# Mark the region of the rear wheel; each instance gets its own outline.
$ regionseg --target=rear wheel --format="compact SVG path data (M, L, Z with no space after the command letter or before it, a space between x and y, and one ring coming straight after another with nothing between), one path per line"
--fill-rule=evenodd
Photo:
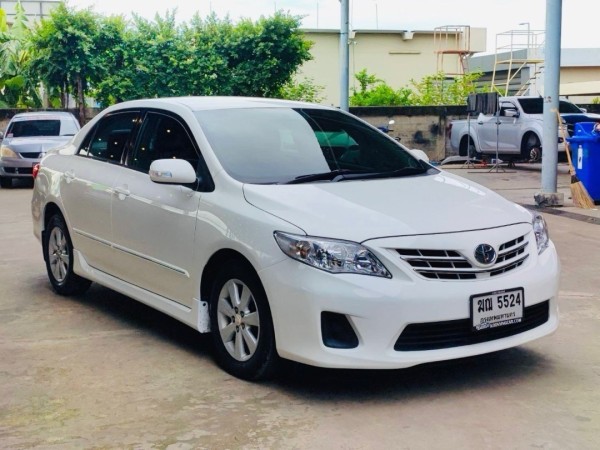
M12 187L12 178L6 177L0 177L0 187L3 188L7 189Z
M54 289L58 294L67 295L81 294L87 290L92 282L73 273L73 248L67 227L62 216L57 214L48 221L43 245L44 257L49 279Z
M537 135L533 134L528 134L525 138L522 145L521 154L522 158L528 161L533 162L537 162L541 161L542 157L542 151L541 142Z
M481 159L482 155L477 149L473 141L469 136L465 136L461 141L459 152L459 156L465 156L469 155L470 158Z
M266 295L258 277L251 268L236 261L231 261L223 265L223 268L216 278L211 291L210 302L211 331L215 357L221 367L231 374L242 379L253 380L266 379L274 373L278 362L272 320Z

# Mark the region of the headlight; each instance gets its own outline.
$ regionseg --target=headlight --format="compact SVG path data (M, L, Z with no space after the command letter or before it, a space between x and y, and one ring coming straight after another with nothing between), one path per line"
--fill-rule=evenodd
M391 278L391 274L379 260L368 249L361 245L353 242L294 235L276 231L274 236L281 250L290 257L306 264L331 273L352 273Z
M548 247L549 243L549 235L547 226L545 221L541 214L536 212L532 212L532 224L535 235L538 250L538 254L540 254Z
M7 146L3 145L0 149L0 156L3 157L7 157L14 158L18 157L18 154L16 153L11 149Z

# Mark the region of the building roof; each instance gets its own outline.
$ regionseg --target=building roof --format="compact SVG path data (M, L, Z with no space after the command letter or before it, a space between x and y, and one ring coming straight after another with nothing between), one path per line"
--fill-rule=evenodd
M31 20L35 20L49 16L50 12L60 4L61 0L20 0L21 6L23 7L26 17ZM0 0L0 7L6 12L7 20L10 24L15 16L17 2L16 0Z

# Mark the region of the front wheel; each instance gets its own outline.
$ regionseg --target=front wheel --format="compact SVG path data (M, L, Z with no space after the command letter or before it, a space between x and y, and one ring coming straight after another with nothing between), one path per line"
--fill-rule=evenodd
M272 320L266 295L258 277L252 269L236 261L226 263L216 278L211 291L210 306L211 332L215 357L220 366L231 374L242 379L253 380L266 379L274 373L278 362Z
M69 233L65 222L62 216L57 214L52 216L47 225L44 239L43 248L47 271L49 279L55 291L61 295L72 295L81 294L87 290L92 282L73 273L73 248Z

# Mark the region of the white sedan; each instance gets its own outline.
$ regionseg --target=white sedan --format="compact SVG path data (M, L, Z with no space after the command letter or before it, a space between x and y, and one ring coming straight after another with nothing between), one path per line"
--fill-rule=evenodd
M66 112L53 112L44 111L21 113L14 115L8 125L5 134L0 132L0 188L12 188L13 179L32 179L33 167L39 163L41 158L51 149L65 144L70 141L80 128L79 124L73 114Z
M559 262L542 217L508 201L485 188L431 166L423 152L409 150L361 120L339 110L312 104L252 98L189 97L131 101L108 108L86 125L66 147L53 151L42 160L35 182L32 204L34 233L41 242L49 279L57 294L81 294L94 281L143 302L213 337L215 359L225 370L244 379L261 379L273 374L281 358L332 368L395 368L486 353L517 346L552 333L558 327L557 302Z

